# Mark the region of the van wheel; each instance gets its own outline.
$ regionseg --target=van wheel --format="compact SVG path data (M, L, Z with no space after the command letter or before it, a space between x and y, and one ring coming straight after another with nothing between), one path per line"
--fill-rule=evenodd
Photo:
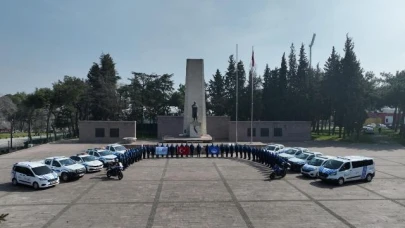
M33 188L36 190L40 189L39 188L39 186L37 182L34 182L33 184Z
M62 173L61 177L64 182L67 182L69 179L68 175L66 174L68 173Z
M339 178L338 181L338 185L341 186L344 184L344 179L343 178Z
M373 178L374 177L370 174L367 175L365 180L367 181L365 182L371 182Z
M12 184L15 186L19 185L18 184L17 180L14 178L12 180Z

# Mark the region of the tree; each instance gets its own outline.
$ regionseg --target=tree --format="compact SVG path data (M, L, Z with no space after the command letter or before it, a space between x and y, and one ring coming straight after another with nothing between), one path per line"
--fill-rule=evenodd
M236 95L236 63L232 54L231 56L230 54L228 62L229 64L224 78L225 82L224 92L226 100L225 108L226 112L226 115L230 116L232 120L235 120L235 115ZM238 72L238 78L240 74L241 76L241 72ZM242 91L237 91L240 92Z
M180 113L177 114L184 113L185 91L185 85L181 84L179 84L179 89L178 87L177 91L173 92L170 99L169 104L170 106L174 106L178 108L180 112Z
M208 92L210 97L210 101L214 115L218 116L222 116L226 114L227 113L225 107L226 107L225 90L225 81L218 68L216 72L213 76L213 79L210 80L208 84Z
M333 46L332 51L330 56L325 64L324 69L325 73L324 74L324 78L321 84L321 92L325 99L325 114L329 116L329 120L332 115L334 122L333 133L335 132L335 128L337 125L342 126L343 110L342 106L340 101L342 88L339 88L342 86L341 65L340 56L336 52ZM331 130L329 126L329 135L331 134Z
M289 105L288 102L288 84L287 77L288 73L286 60L285 55L285 53L283 53L280 69L279 68L278 81L277 79L278 84L277 86L278 92L277 96L279 99L278 103L279 111L280 114L277 116L277 120L287 120L291 117L288 114L289 110L288 109Z
M120 78L117 73L115 69L115 64L112 58L109 54L102 54L100 57L100 64L94 63L90 69L88 75L87 74L89 88L88 95L90 98L90 110L93 120L117 120L121 111L117 101L118 101L117 92L117 82Z
M262 102L261 120L268 120L272 119L270 117L274 111L271 106L271 101L270 99L272 94L271 93L271 71L267 63L266 65L263 76L263 81L262 98Z
M295 91L297 96L296 97L296 119L299 120L306 121L311 120L311 118L309 114L309 107L310 109L309 101L310 97L309 96L310 91L309 90L309 78L308 73L309 69L308 68L309 64L306 55L305 51L304 44L302 44L300 50L298 65L296 79L296 84Z

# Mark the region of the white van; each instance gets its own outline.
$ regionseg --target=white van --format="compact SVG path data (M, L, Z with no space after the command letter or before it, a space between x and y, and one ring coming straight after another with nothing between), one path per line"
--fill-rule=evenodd
M39 162L17 162L13 167L11 173L11 180L13 185L23 184L31 186L35 189L50 187L59 184L59 179L58 174L54 172L47 166Z
M319 178L324 181L330 181L335 182L339 185L343 185L346 181L363 180L368 182L372 181L372 180L375 175L375 168L373 159L368 157L358 156L346 156L344 157L339 157L332 159L326 161L319 169Z

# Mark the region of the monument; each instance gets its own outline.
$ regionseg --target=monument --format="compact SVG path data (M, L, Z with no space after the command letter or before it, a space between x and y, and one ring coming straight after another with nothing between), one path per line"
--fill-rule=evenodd
M183 132L179 132L179 137L164 137L164 141L175 141L179 142L186 141L195 141L208 142L212 141L212 137L207 134L206 117L206 108L205 89L204 68L204 64L203 59L187 59L186 71L185 92L184 110L183 117Z
M191 138L198 138L203 136L207 134L206 127L206 110L205 91L204 68L204 64L203 59L187 59L186 73L185 94L184 110L183 129L185 135Z

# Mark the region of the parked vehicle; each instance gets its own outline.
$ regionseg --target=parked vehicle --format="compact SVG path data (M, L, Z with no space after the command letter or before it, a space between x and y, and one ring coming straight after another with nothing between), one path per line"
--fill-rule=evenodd
M107 150L101 149L90 149L86 151L88 154L93 156L97 158L96 159L103 163L104 168L105 167L110 163L114 162L114 160L118 157L115 155L113 155L113 153Z
M286 176L287 172L287 169L291 166L286 162L282 162L282 164L280 165L277 164L272 167L272 171L269 176L271 180L275 179L276 178L282 178Z
M284 149L284 145L280 144L270 144L268 145L264 148L266 151L276 153L280 150Z
M322 155L322 153L318 152L304 152L294 157L289 159L288 162L291 166L290 170L291 169L293 171L300 171L302 167L312 159L315 157L318 157Z
M107 146L106 145L106 150L111 151L114 155L115 153L115 155L119 153L119 154L123 154L128 150L125 147L119 144L111 144Z
M120 181L123 177L123 172L122 174L123 169L123 165L120 163L115 164L117 165L109 166L107 168L107 172L106 174L108 178L112 177L113 176L117 176Z
M374 134L375 132L373 127L368 126L364 126L363 129L362 128L364 134Z
M88 154L79 154L75 156L71 156L70 158L76 162L76 163L84 165L86 169L86 172L94 172L102 170L104 164L93 156Z
M310 161L301 168L301 174L305 176L317 178L318 176L320 166L324 164L327 160L335 158L336 157L323 155L321 156L312 158Z
M343 157L339 157L332 159L326 161L319 169L319 178L324 181L336 182L339 185L343 185L346 181L363 180L371 182L375 175L375 168L373 159L368 157L358 156L347 156Z
M298 154L304 153L300 150L295 148L287 148L289 149L285 149L277 155L281 156L280 157L286 160L287 160L294 157L300 155Z
M11 181L13 185L23 184L26 185L31 186L35 189L45 188L54 186L59 184L59 179L58 174L54 172L47 166L39 162L17 162L13 167L11 173Z
M58 156L56 157L51 157L44 159L44 163L55 172L56 172L61 179L66 182L73 179L80 178L84 176L86 170L84 166L80 164L78 164L68 157L62 156Z

